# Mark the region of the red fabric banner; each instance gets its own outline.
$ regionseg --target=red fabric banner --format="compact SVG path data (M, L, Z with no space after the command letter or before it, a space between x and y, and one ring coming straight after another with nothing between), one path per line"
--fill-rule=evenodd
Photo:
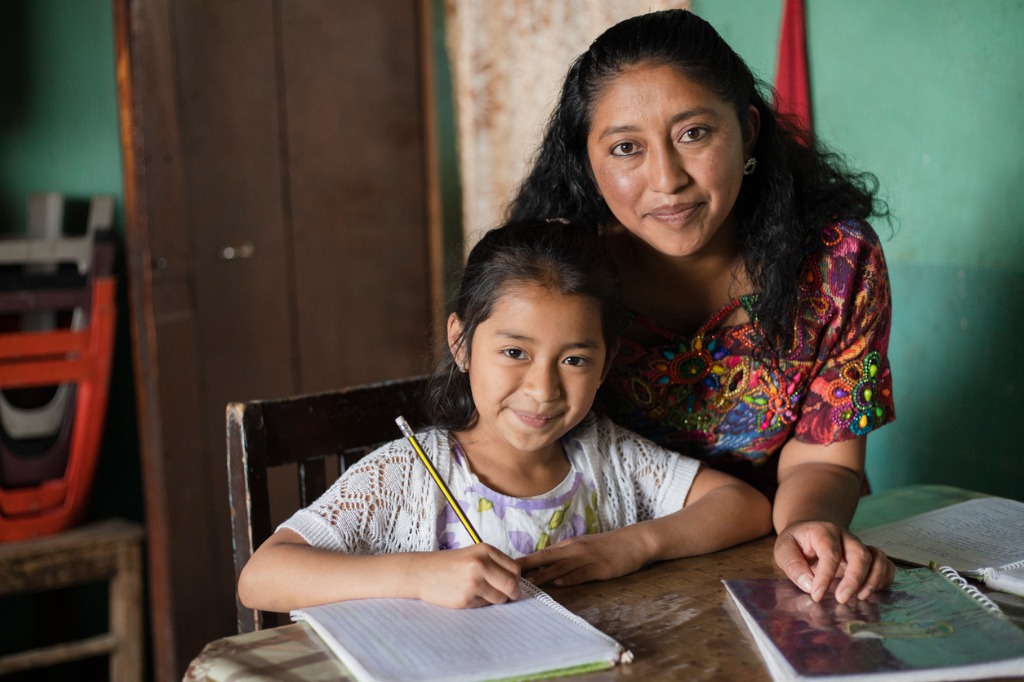
M805 36L804 0L785 0L781 28L775 82L777 94L776 106L779 112L791 116L808 139L813 135Z

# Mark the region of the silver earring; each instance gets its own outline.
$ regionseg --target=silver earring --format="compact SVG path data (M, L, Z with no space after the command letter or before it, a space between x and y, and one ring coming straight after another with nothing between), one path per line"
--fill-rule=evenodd
M756 157L749 157L746 161L743 167L743 175L751 175L755 170L757 163Z
M463 364L458 364L458 368L459 372L463 373L467 373L468 371L466 366L463 362Z

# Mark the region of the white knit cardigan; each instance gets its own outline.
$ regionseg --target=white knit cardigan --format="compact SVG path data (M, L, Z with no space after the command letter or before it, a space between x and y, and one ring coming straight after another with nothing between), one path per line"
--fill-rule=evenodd
M399 439L382 446L349 468L315 503L299 511L281 525L298 533L312 546L355 554L374 554L438 550L438 517L447 502L406 439ZM671 513L681 508L700 465L698 461L664 449L606 419L591 416L562 439L567 452L572 447L579 456L571 457L586 479L594 480L598 494L598 510L602 532ZM452 455L447 432L432 428L417 437L444 480L450 481L457 463Z

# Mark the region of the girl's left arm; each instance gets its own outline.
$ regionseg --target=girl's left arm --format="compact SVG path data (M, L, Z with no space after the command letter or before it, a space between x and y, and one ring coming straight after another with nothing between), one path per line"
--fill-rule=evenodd
M690 487L683 507L672 514L603 533L575 537L516 560L526 577L536 584L553 583L560 586L613 578L631 573L651 562L708 553L765 535L771 531L771 509L768 500L754 488L731 476L702 466Z

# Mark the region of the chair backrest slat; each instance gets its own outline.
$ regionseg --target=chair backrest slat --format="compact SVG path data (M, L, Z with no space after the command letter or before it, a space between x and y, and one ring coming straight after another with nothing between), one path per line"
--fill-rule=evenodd
M308 506L327 489L325 459L319 458L298 463L298 476L299 500L302 507Z
M394 419L402 414L414 428L426 425L426 418L423 400L426 376L417 377L287 398L230 403L227 407L227 458L235 575L236 583L242 569L253 553L272 533L268 469L289 464L297 464L300 505L309 505L327 489L326 458L340 458L340 471L377 445L402 437ZM270 619L262 612L244 607L236 598L239 633L262 629Z

